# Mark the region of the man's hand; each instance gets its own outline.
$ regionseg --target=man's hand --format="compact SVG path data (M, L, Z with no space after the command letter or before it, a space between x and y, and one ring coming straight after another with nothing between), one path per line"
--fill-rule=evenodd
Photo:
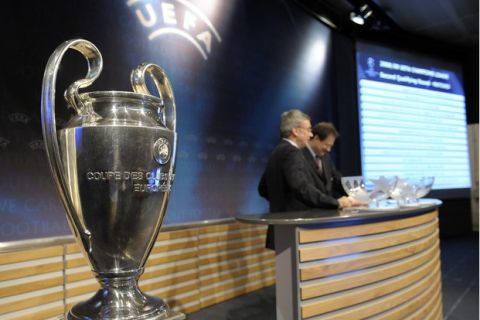
M361 202L350 196L349 195L348 199L353 207L360 206L364 205L365 204Z
M347 208L352 206L352 203L348 197L344 196L342 197L337 199L337 200L339 204L339 208Z

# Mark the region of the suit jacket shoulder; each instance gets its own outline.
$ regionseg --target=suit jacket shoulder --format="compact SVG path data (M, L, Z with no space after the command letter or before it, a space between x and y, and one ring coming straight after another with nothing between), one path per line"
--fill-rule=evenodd
M302 210L314 208L337 208L338 204L337 200L326 193L321 187L320 179L314 176L315 172L307 162L303 153L301 150L293 146L287 141L281 141L273 151L267 165L258 187L259 193L270 202L270 212Z

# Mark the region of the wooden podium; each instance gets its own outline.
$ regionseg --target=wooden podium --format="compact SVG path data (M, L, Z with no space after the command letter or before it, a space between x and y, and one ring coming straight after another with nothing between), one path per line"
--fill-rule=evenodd
M276 308L278 320L317 319L344 319L348 320L368 318L377 319L442 319L440 259L438 221L438 208L442 202L431 199L416 207L383 211L363 209L356 211L318 210L236 217L241 222L274 225L276 253Z

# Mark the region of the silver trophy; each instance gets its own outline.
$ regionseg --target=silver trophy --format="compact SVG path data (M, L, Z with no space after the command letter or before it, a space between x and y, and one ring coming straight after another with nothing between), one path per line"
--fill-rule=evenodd
M104 91L78 93L79 89L89 86L100 75L102 68L102 58L98 49L90 42L79 38L62 43L50 57L44 74L42 92L42 125L45 144L51 171L59 193L67 213L67 217L75 238L88 260L101 288L93 297L74 306L68 314L67 319L185 319L183 314L172 311L164 300L143 294L138 287L138 281L156 239L164 217L174 176L177 134L175 101L170 82L162 69L155 64L142 64L132 71L131 80L134 92ZM65 100L75 113L63 128L57 132L55 121L55 89L57 73L63 56L70 48L78 51L87 59L88 71L85 78L74 82L65 92ZM159 98L151 95L145 82L146 74L151 77L159 93Z

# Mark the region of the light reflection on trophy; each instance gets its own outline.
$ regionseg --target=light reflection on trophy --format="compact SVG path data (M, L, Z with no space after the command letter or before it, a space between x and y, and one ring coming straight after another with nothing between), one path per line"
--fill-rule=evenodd
M176 114L174 97L169 80L161 68L152 64L142 64L132 71L131 80L134 92L106 91L79 93L79 89L87 87L97 79L102 69L102 57L97 48L86 40L76 39L67 41L60 45L50 57L44 75L42 91L42 128L50 167L56 186L66 210L69 223L77 242L88 259L92 269L101 286L100 290L91 298L74 306L68 314L67 319L185 319L184 315L170 310L166 302L159 298L146 295L138 289L138 280L157 237L167 206L174 175L176 148ZM64 93L68 106L74 109L75 113L65 126L57 132L55 122L55 89L57 72L64 54L70 49L78 50L88 61L88 71L85 78L74 82ZM151 95L145 83L146 74L151 77L159 93L159 98Z

